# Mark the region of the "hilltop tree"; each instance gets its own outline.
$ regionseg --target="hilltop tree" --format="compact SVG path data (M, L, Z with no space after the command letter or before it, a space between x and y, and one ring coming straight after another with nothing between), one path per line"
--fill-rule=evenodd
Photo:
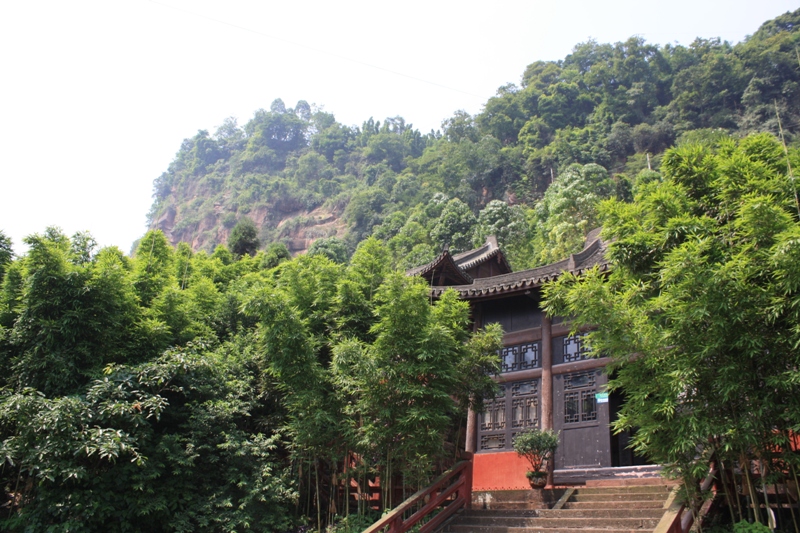
M309 248L307 254L310 255L323 255L335 263L343 264L347 262L347 248L344 241L334 236L334 237L321 238L314 241Z
M14 257L12 241L1 229L0 231L0 284L1 284L5 274L6 269Z
M534 214L534 246L537 264L547 264L561 259L580 250L589 231L599 226L598 207L601 200L611 197L616 192L616 184L609 178L607 170L597 164L579 165L575 164L569 167L566 171L559 175L536 206Z
M469 249L472 243L474 231L477 220L469 206L456 197L447 202L431 232L431 238L439 249L449 244L450 253L457 253Z
M242 217L237 223L231 231L227 243L228 249L234 254L238 256L249 255L254 256L259 246L258 231L253 221L247 217Z

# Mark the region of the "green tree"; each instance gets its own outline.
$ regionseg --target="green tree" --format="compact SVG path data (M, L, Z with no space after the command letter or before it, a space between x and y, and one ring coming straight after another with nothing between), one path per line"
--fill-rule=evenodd
M587 233L600 225L597 208L601 200L612 196L616 189L614 181L610 179L606 170L597 164L577 165L571 166L556 179L547 191L542 201L536 205L534 217L534 230L535 234L534 247L536 251L538 264L546 264L560 260L581 249Z
M335 236L333 237L321 238L314 241L309 248L307 254L310 255L323 255L335 263L342 264L346 263L348 254L346 245L344 241Z
M413 479L424 478L431 460L446 453L444 444L447 429L460 409L466 409L466 398L479 394L493 394L495 385L487 373L496 371L497 359L494 354L500 345L501 332L497 327L482 335L488 342L464 344L468 320L468 305L451 292L431 306L429 302L428 287L424 280L395 272L390 274L376 295L376 322L372 329L375 341L366 343L353 339L343 341L334 348L333 371L337 388L344 397L345 409L351 418L359 447L375 456L383 477L391 477L393 472L401 472ZM387 506L394 504L388 491L383 491Z
M134 255L135 261L133 274L134 278L134 286L143 305L148 306L152 301L165 287L174 282L173 258L173 252L163 232L159 230L151 230L141 239Z
M477 220L469 206L456 197L447 202L438 220L431 231L431 238L440 249L448 244L451 253L457 253L469 249L472 243Z
M527 234L527 225L523 209L516 205L510 205L506 202L498 200L492 200L479 214L473 244L478 245L483 244L488 236L492 235L496 237L499 245L503 248L510 248L522 243Z
M263 409L277 409L268 402L260 405L253 399L275 393L262 387L249 339L226 346L211 353L201 344L167 352L147 364L110 366L103 375L85 386L78 395L47 398L32 389L0 392L0 427L5 438L0 446L4 460L3 485L13 483L20 498L0 519L0 527L8 531L106 531L111 523L116 530L136 532L240 531L251 527L264 531L283 531L293 526L292 510L298 496L288 473L282 466L281 440Z
M121 253L114 249L103 249L92 262L75 264L69 240L52 227L47 232L26 237L29 250L24 259L24 270L19 281L19 292L5 293L17 301L4 303L15 315L7 344L3 342L1 359L6 365L4 382L18 391L31 386L49 396L70 393L84 385L104 367L110 363L137 361L153 355L152 349L160 347L159 325L145 319Z
M12 240L0 229L0 282L1 284L7 268L14 256Z
M266 269L273 268L277 266L284 261L291 260L291 255L287 247L284 243L271 243L266 249L261 262L261 267Z
M632 204L607 199L600 207L612 270L608 276L596 269L579 278L567 274L545 290L548 313L575 317L574 327L591 324L598 328L587 336L593 351L614 359L614 376L608 388L625 392L626 400L614 429L635 431L633 448L684 477L689 487L706 475L711 453L729 470L752 459L769 464L780 454L793 465L787 438L800 421L800 403L797 314L800 246L800 209L781 143L763 133L737 142L727 138L714 146L685 145L667 152L662 163L663 179L641 185ZM746 472L740 480L752 498L756 494ZM791 154L795 166L798 153Z
M249 255L254 256L260 244L258 238L258 231L253 221L247 217L243 217L230 232L227 243L228 249L237 256Z

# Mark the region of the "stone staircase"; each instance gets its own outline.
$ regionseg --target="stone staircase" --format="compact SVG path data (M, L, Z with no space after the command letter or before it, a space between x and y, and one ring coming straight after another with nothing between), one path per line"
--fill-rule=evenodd
M663 484L608 487L584 487L567 489L561 498L550 509L536 509L537 503L533 497L525 498L525 492L534 493L534 491L501 491L509 494L501 495L497 491L491 501L491 508L467 510L458 515L441 531L455 533L644 533L654 531L666 510L665 505L670 493L670 487Z

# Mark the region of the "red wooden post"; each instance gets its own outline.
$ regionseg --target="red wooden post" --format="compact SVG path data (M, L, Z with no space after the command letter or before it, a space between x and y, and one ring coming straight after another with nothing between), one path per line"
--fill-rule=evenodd
M468 462L463 474L465 483L464 487L465 507L466 511L471 509L473 478L473 462L474 454L470 452L466 452L464 457Z

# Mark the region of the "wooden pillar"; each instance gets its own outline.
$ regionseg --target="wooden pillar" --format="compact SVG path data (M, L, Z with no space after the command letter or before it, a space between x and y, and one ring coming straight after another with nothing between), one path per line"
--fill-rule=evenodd
M476 450L477 432L477 413L470 408L467 414L467 423L465 439L465 451L473 454Z
M474 409L468 408L467 423L465 439L465 451L474 454L477 449L477 426L478 422L477 417L477 413L472 410ZM473 332L478 332L483 324L482 323L482 309L481 305L471 305L471 311L472 309Z
M553 405L552 354L552 325L551 320L548 316L543 316L542 321L542 368L541 391L541 429L553 430ZM548 484L553 485L553 473L554 465L552 457L547 465L548 475Z

